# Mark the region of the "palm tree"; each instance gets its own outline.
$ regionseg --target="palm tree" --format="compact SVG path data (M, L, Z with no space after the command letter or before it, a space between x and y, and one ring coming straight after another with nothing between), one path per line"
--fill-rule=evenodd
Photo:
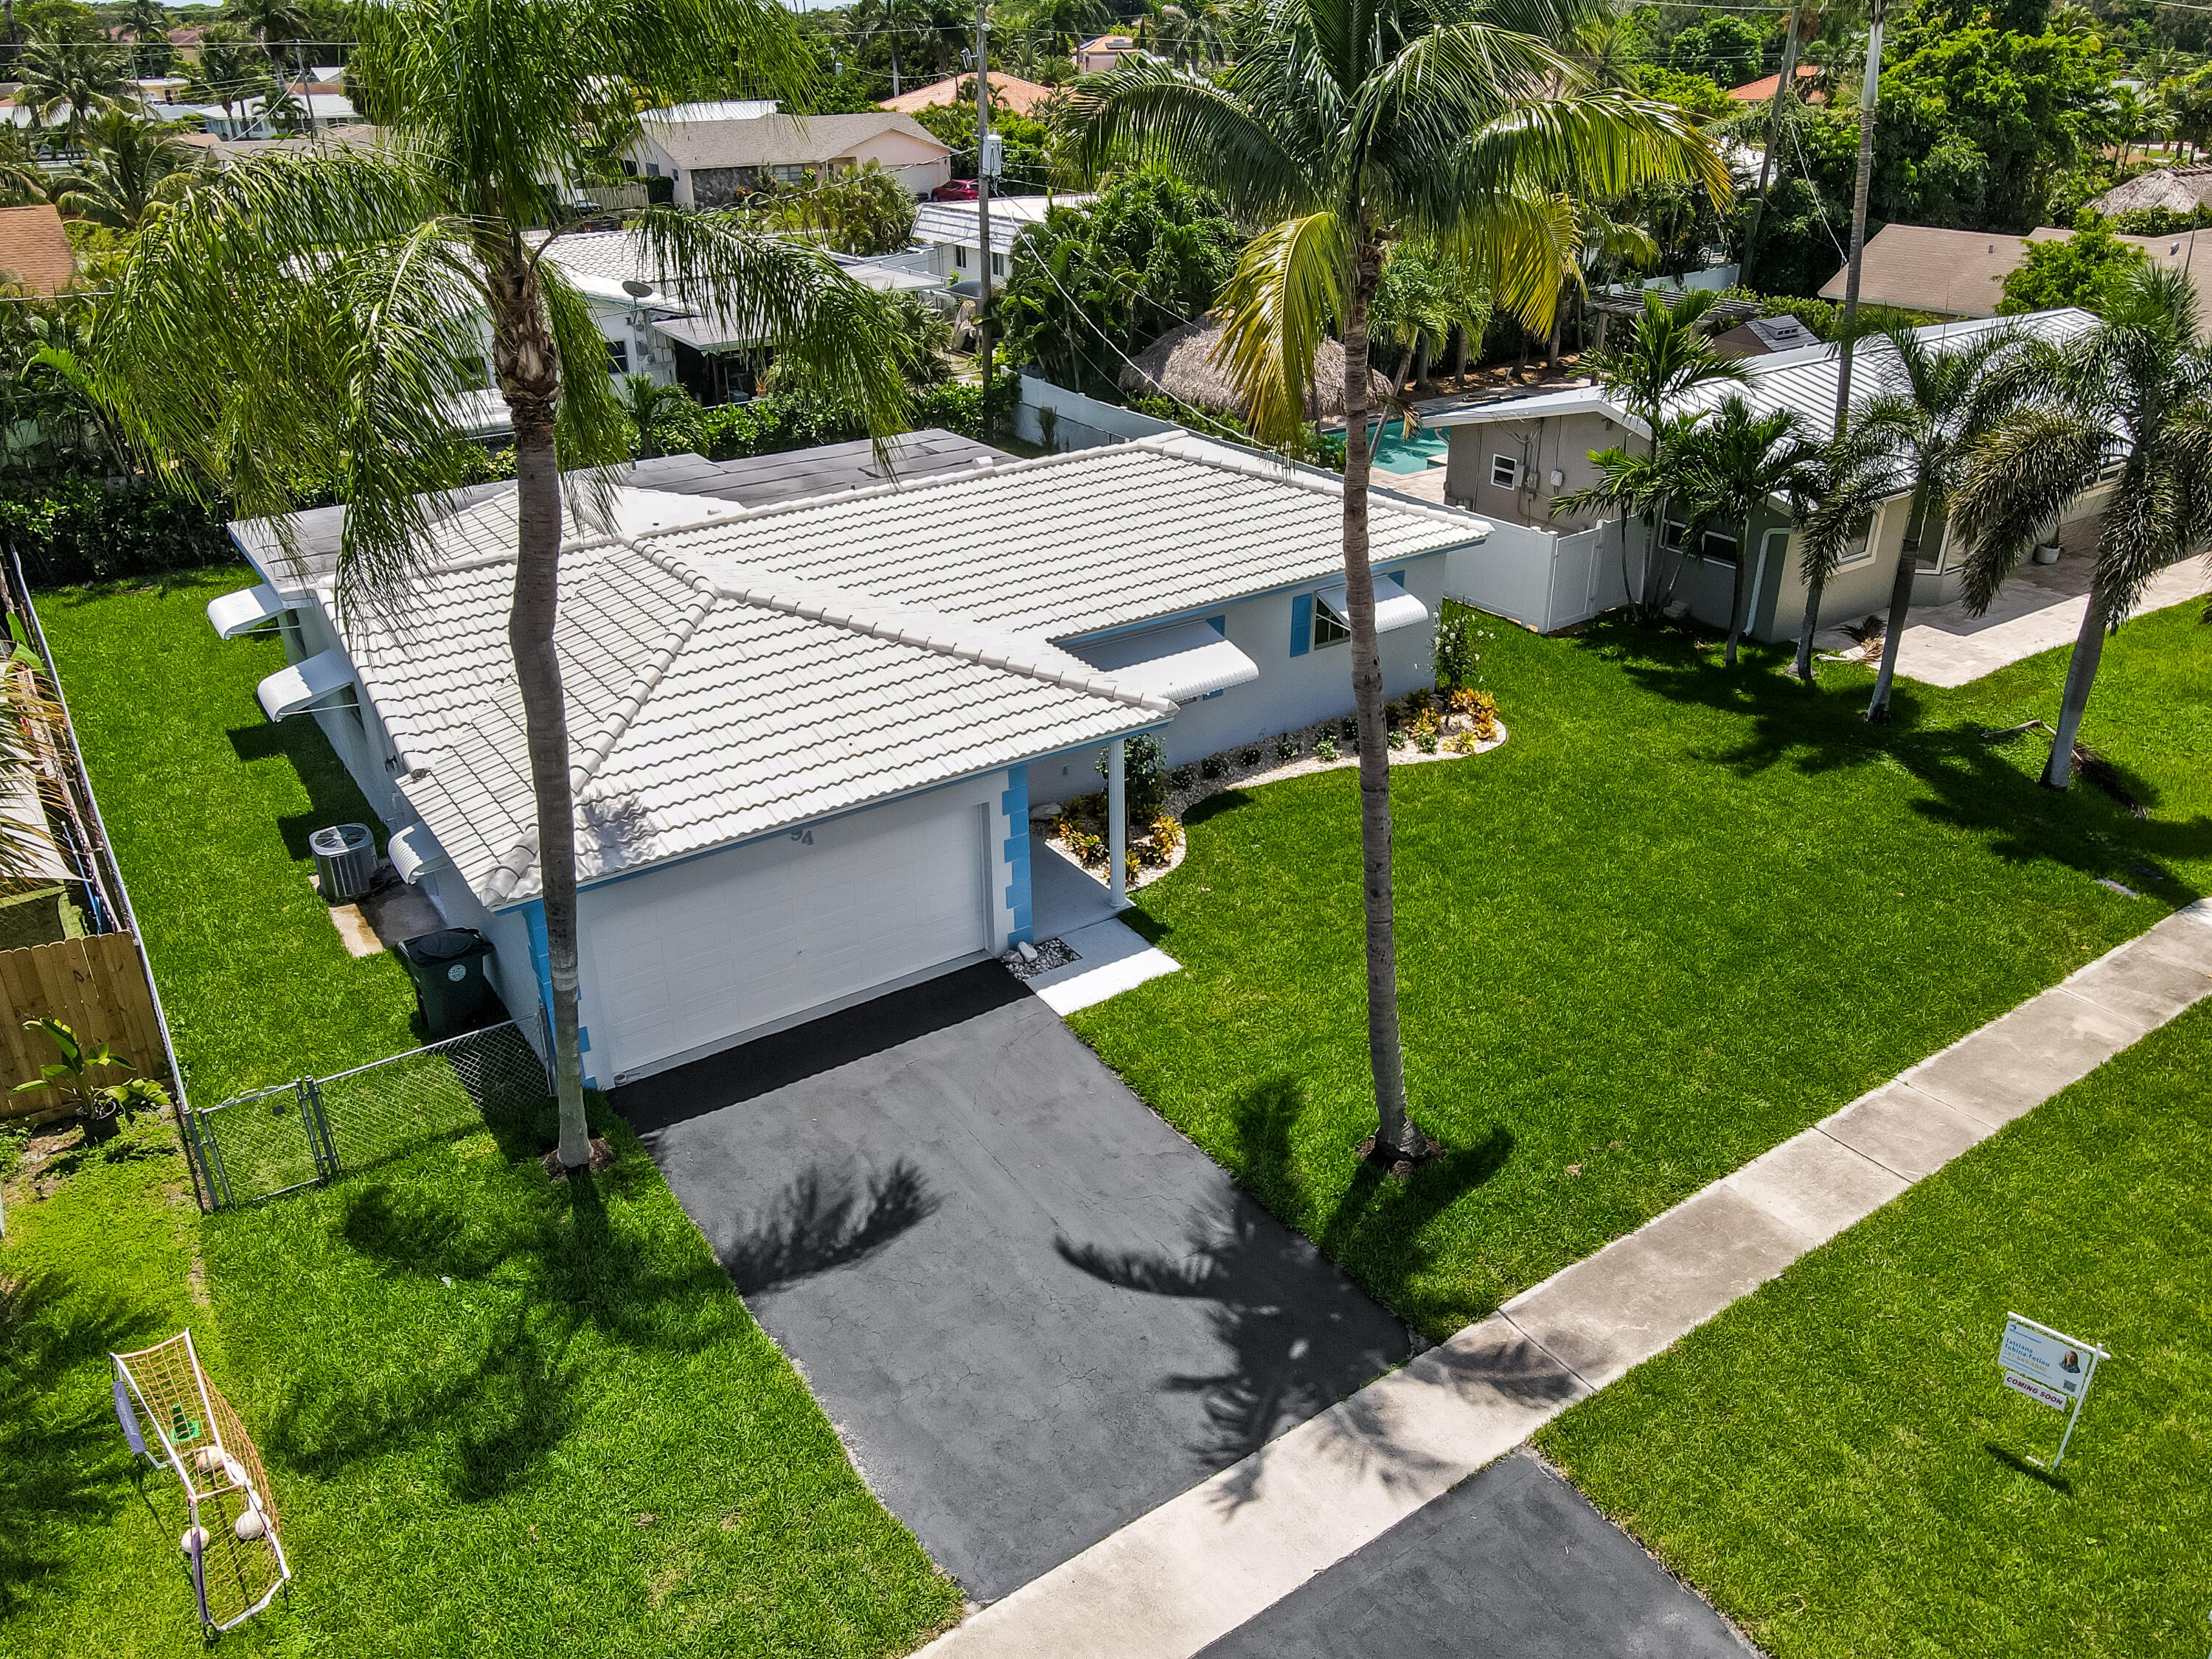
M17 68L21 85L16 95L19 102L28 106L34 122L51 127L58 121L64 124L72 143L77 142L83 125L98 109L111 102L134 101L124 54L106 46L77 42L33 42L24 48Z
M142 76L166 75L174 55L167 33L173 19L162 0L131 0L119 14L118 21L131 33L131 60L134 73Z
M2019 400L1972 444L1953 508L1965 542L1965 598L1976 615L1984 611L2028 547L2054 533L2064 509L2113 474L2112 497L2098 529L2087 603L2069 661L2060 714L2042 782L2060 790L2070 783L2074 745L2107 635L2126 620L2159 568L2201 549L2212 532L2212 347L2194 334L2194 288L2181 273L2142 267L2125 277L2097 327L2062 344L2025 340L2002 376Z
M562 532L562 471L624 460L629 435L588 301L544 253L568 228L566 182L641 100L666 105L725 92L738 62L768 90L796 100L809 90L808 58L787 13L768 0L392 0L357 13L358 58L372 70L371 118L392 136L386 147L260 157L236 166L147 222L118 278L102 343L106 387L141 447L206 492L227 487L244 514L287 514L293 478L336 470L348 507L337 584L346 611L404 617L429 542L435 494L460 482L470 448L455 400L483 385L483 330L515 436L517 564L508 632L526 727L550 979L561 1163L573 1169L589 1161L578 1040L575 837L562 667L554 639ZM905 412L881 301L812 247L757 234L733 215L654 208L633 216L632 228L662 290L692 309L744 316L787 362L811 367L822 393L890 431Z
M10 124L0 128L0 205L15 205L46 201L49 180L44 170L39 167L29 135Z
M1862 425L1838 432L1817 448L1808 467L1808 479L1793 499L1793 515L1801 532L1801 576L1808 592L1791 673L1805 684L1813 682L1812 653L1821 593L1849 550L1864 546L1873 521L1885 502L1900 492L1902 482L1897 452L1887 435ZM1916 550L1901 550L1900 561L1909 563L1917 556Z
M631 459L653 459L670 453L663 439L679 432L688 441L696 426L700 406L682 386L656 381L649 374L632 374L624 376L619 390L624 414L635 434Z
M1379 1119L1374 1153L1387 1164L1416 1157L1430 1145L1407 1116L1395 973L1390 812L1382 676L1368 550L1370 313L1389 244L1421 235L1475 252L1499 301L1535 331L1548 327L1559 293L1559 247L1572 233L1560 192L1612 197L1654 179L1695 179L1720 199L1729 187L1725 165L1682 111L1614 91L1591 91L1579 68L1550 46L1589 9L1522 1L1441 0L1415 7L1400 0L1256 0L1239 21L1237 61L1216 80L1158 63L1127 64L1079 89L1068 111L1087 161L1162 161L1214 192L1239 221L1267 226L1249 246L1225 292L1221 359L1263 440L1286 444L1301 432L1316 349L1332 325L1343 337L1346 428L1342 536L1359 740L1370 1054Z
M1654 426L1650 442L1642 453L1618 446L1590 455L1600 473L1599 483L1555 495L1550 509L1553 517L1571 514L1617 515L1620 521L1624 591L1627 591L1627 525L1633 517L1662 526L1668 522L1671 506L1690 479L1701 436L1698 428L1711 411L1693 408L1664 417ZM1673 582L1660 582L1647 570L1647 600L1653 614L1662 613L1672 598ZM1655 542L1652 557L1656 565L1659 544Z
M1753 567L1753 530L1757 516L1778 497L1792 504L1793 517L1815 493L1820 480L1818 447L1808 440L1801 417L1787 408L1760 415L1740 395L1731 394L1700 431L1682 490L1691 508L1685 546L1693 544L1707 525L1717 520L1736 530L1735 568L1725 663L1734 668L1747 611L1755 596L1747 591Z
M271 60L282 65L287 44L303 40L312 27L307 11L296 0L224 0L224 10L259 42Z
M271 90L272 83L265 58L253 46L250 37L236 25L220 23L209 26L202 34L199 59L188 77L187 93L197 99L217 104L223 109L226 120L234 120L234 107Z
M83 127L87 156L84 165L57 183L57 204L64 212L118 231L135 232L157 202L175 200L189 185L203 158L167 130L140 119L126 110L110 106L92 118Z
M1901 547L1891 597L1878 675L1865 718L1878 724L1890 720L1892 691L1901 636L1907 624L1918 562L1924 556L1939 560L1948 531L1952 504L1969 454L2011 396L2010 379L1994 373L2017 342L2009 331L1993 331L1948 347L1930 343L1907 326L1888 330L1887 388L1861 408L1856 430L1890 447L1911 491L1906 532L1919 526L1919 536Z
M1718 355L1698 323L1719 298L1713 290L1686 290L1670 297L1660 291L1648 289L1644 295L1644 309L1626 345L1601 349L1586 360L1607 393L1650 434L1647 458L1656 463L1659 456L1660 428L1672 405L1695 387L1724 382L1742 383L1750 377L1741 361ZM1662 515L1651 520L1644 575L1642 611L1647 620L1656 615ZM1626 588L1627 534L1624 520L1622 540L1623 578Z

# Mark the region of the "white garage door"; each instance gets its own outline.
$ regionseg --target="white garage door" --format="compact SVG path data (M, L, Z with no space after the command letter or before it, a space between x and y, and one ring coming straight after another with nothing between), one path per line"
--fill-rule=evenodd
M586 894L584 918L594 993L587 1017L593 1050L587 1069L604 1084L708 1051L737 1035L985 950L989 921L986 807L971 800L955 805L898 804L787 837L730 851Z

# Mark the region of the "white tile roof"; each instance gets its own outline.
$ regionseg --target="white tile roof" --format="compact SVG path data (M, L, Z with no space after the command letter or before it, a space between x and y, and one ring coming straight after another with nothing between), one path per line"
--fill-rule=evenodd
M866 617L815 589L816 617L787 612L807 601L790 590L744 599L665 554L622 539L573 544L563 556L558 632L578 805L579 877L586 880L699 851L1158 723L1173 706L1119 690L1095 670L1041 645L1027 657L950 622L933 629L878 605ZM505 635L513 580L511 496L486 502L441 526L442 568L422 580L420 605L398 624L362 617L348 624L348 642L362 681L409 771L400 787L474 891L490 906L517 902L538 892L535 822L520 704ZM719 504L623 490L616 518L632 529L670 511L694 518Z
M1190 611L1341 572L1341 483L1333 476L1281 467L1229 447L1175 434L845 497L743 514L711 526L655 538L653 544L704 571L752 567L986 623L1042 639L1064 641ZM1370 499L1371 556L1376 566L1480 540L1488 526L1466 513L1378 496Z
M586 881L1159 724L1176 706L1073 656L1057 642L1340 573L1340 481L1178 433L1158 439L765 507L622 489L563 554L559 632L579 811L579 876ZM499 907L538 891L534 817L519 697L505 637L513 576L514 495L477 502L441 524L415 611L397 625L359 617L346 630L361 680L407 768L403 791L481 899ZM1488 526L1468 514L1376 496L1370 507L1374 557L1382 564L1480 540Z

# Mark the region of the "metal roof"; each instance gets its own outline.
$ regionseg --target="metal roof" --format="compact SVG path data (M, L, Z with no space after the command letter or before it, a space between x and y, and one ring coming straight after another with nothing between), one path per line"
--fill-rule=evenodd
M996 252L1009 252L1021 231L1042 221L1051 207L1079 208L1096 201L1095 195L1063 193L1053 196L999 196L994 193L989 204L992 247ZM916 243L978 247L977 204L974 202L923 202L918 204L912 238Z
M883 484L887 476L867 440L717 463L692 453L643 460L620 471L623 482L637 489L704 497L757 507ZM295 559L287 557L270 518L234 522L228 526L232 538L270 586L290 602L334 580L345 508L331 507L300 512L293 520ZM1004 459L1003 452L946 430L927 428L891 440L892 477L902 481L925 478ZM457 513L514 488L510 481L466 487L447 498L447 513Z
M1808 437L1823 441L1832 435L1839 360L1834 344L1821 344L1741 360L1750 378L1743 383L1717 382L1698 386L1671 405L1667 413L1717 407L1731 397L1741 397L1759 414L1786 408L1799 416ZM1601 386L1592 386L1483 404L1425 416L1425 424L1440 428L1540 419L1588 412L1601 413L1639 434L1648 435L1646 426L1612 399ZM2001 329L2015 327L2057 343L2073 337L2096 325L2093 315L2079 309L2065 308L2014 317L1978 319L1929 325L1912 331L1918 338L1939 343L1961 342ZM1854 352L1854 401L1862 401L1886 389L1895 359L1882 336L1862 339Z

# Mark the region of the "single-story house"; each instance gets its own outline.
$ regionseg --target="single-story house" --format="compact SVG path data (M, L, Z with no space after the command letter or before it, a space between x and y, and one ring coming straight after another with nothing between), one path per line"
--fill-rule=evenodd
M918 205L911 239L917 248L927 251L929 271L959 291L970 292L980 279L981 243L977 202L923 202ZM994 191L988 204L993 281L1002 283L1007 276L1012 245L1023 231L1042 222L1052 207L1084 207L1097 199L1091 194L1000 196Z
M1756 105L1766 103L1772 99L1780 84L1780 75L1778 71L1727 89L1725 95L1732 101L1744 105ZM1795 68L1793 78L1799 94L1808 104L1817 106L1826 101L1826 94L1807 84L1817 79L1820 70L1815 65L1799 64Z
M0 208L0 275L15 281L28 293L51 295L68 287L76 276L74 255L59 212L51 203Z
M1918 310L1945 317L1986 317L1996 314L2006 277L2026 264L2032 243L2071 239L2072 229L2043 226L2021 237L1893 223L1869 238L1864 248L1865 269L1861 280L1861 302ZM2140 248L2154 266L2191 271L2197 238L2203 236L2207 255L2212 255L2212 232L2185 231L2158 236L2120 235L2116 239ZM2196 316L2200 329L2212 328L2212 282L2200 281ZM1820 297L1840 303L1844 295L1849 266L1844 266L1820 289Z
M771 183L799 183L810 173L830 173L873 161L889 171L911 192L920 197L950 180L951 149L908 114L880 112L799 118L783 114L762 114L746 118L663 120L647 116L624 160L626 170L650 178L666 177L672 180L672 200L680 206L728 206L752 190Z
M1540 562L1589 546L1605 549L1586 572L1592 588L1612 580L1621 554L1620 527L1591 515L1553 517L1553 501L1601 482L1595 453L1645 441L1649 429L1597 384L1465 406L1429 416L1426 423L1447 433L1446 498L1493 523L1493 536L1474 556L1461 562L1455 595L1545 627L1582 619L1570 605L1539 617L1487 598L1480 585L1483 567L1526 556ZM1945 603L1959 597L1960 569L1947 526L1910 525L1910 495L1902 494L1881 507L1867 535L1823 590L1822 625L1854 620L1886 608L1899 556L1919 559L1915 603ZM1761 412L1786 408L1798 414L1808 438L1823 441L1832 434L1838 368L1835 347L1819 343L1743 359L1750 380L1745 385L1711 384L1689 392L1667 411L1714 408L1734 394ZM1747 631L1761 639L1794 636L1806 602L1798 536L1778 502L1753 526L1753 582ZM1735 526L1713 526L1684 562L1677 595L1700 619L1723 625L1729 612L1741 550ZM1962 340L1996 327L2016 325L2057 342L2094 326L2090 314L2070 308L1996 320L1979 319L1930 325L1917 331L1932 343ZM1860 399L1875 394L1895 361L1879 337L1862 342L1854 356L1854 392ZM2106 498L2099 493L2069 509L2067 524L2100 514ZM1666 529L1665 548L1680 555L1686 527L1679 511ZM1643 534L1630 534L1628 553L1640 587Z
M1079 74L1096 74L1111 70L1130 55L1139 52L1137 43L1129 35L1109 33L1079 45L1073 55L1074 66Z
M2212 206L2212 161L2200 161L2148 171L2128 179L2087 204L2092 210L2109 216L2127 211L2160 210L2189 215Z
M1032 935L1030 811L1100 787L1096 761L1121 764L1124 738L1157 732L1170 765L1346 712L1352 703L1340 570L1340 480L1182 433L1026 461L1002 457L830 495L749 507L685 459L692 495L657 489L644 466L572 528L562 563L562 657L576 793L585 1067L606 1087L1001 951ZM497 984L527 1030L549 994L533 808L505 625L513 577L513 495L481 495L438 524L411 614L398 623L337 614L329 566L291 570L266 522L233 526L265 580L209 607L219 632L276 623L295 660L259 688L268 715L316 717L393 835L390 858L451 925L478 929L495 945ZM1379 495L1371 515L1387 691L1428 684L1446 553L1479 543L1488 527L1466 513Z
M972 103L975 94L973 73L965 76L948 77L879 101L879 109L915 115L925 108ZM1056 95L1055 88L994 70L988 73L992 109L1010 111L1028 117Z

